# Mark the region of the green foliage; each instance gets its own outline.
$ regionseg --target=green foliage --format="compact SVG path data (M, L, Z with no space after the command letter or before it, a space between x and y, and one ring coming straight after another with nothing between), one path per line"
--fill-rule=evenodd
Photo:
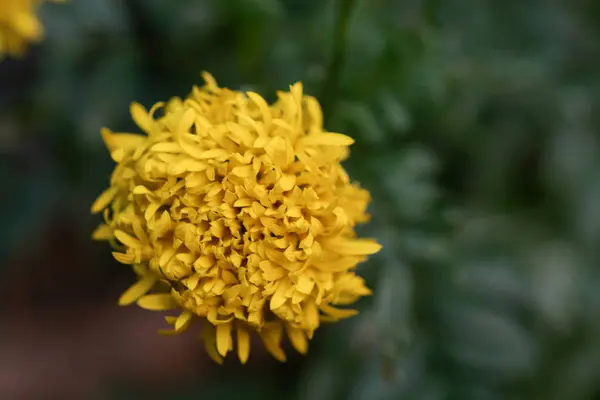
M598 26L600 10L595 2L515 1L359 0L348 22L345 62L333 77L340 84L327 128L358 138L346 167L373 194L373 221L361 231L382 241L385 249L361 269L375 293L362 304L360 317L320 330L296 382L283 392L270 376L225 376L207 389L193 388L180 399L209 393L208 398L227 398L378 399L587 399L600 395L600 305L598 264L600 228L600 150L597 131L600 104ZM102 125L121 131L133 128L128 113L128 103L134 99L147 105L174 95L185 95L190 86L200 82L199 71L210 70L220 83L235 88L249 88L268 94L302 79L308 93L325 97L334 42L336 4L332 1L268 0L187 0L172 2L154 0L78 0L65 5L47 5L43 10L48 39L31 57L37 68L22 121L57 149L55 196L68 196L72 187L83 193L76 203L85 209L104 185L111 166L98 134ZM33 218L42 201L27 197L27 185L38 185L32 180L15 187L21 204L5 206Z

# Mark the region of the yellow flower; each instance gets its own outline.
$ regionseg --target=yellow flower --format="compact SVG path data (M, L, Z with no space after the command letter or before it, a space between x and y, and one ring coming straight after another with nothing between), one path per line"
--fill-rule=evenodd
M43 36L43 28L36 14L37 9L44 0L0 0L0 60L6 54L20 56L25 52L29 43L34 42L39 42ZM62 0L52 0L55 1L64 1Z
M333 307L350 304L371 292L354 270L356 265L381 249L374 240L356 238L354 226L369 220L365 210L370 199L369 193L350 181L340 162L348 156L348 146L354 142L349 136L323 131L321 110L316 98L303 95L302 85L297 83L287 92L278 92L278 101L270 105L256 93L243 93L219 87L211 75L204 73L205 87L194 87L189 97L156 104L149 112L136 102L131 105L131 116L144 134L115 133L103 128L102 135L116 165L109 188L92 205L92 213L104 212L105 221L94 233L94 239L111 241L116 250L113 255L120 263L132 265L140 279L120 297L120 305L135 303L148 310L182 309L180 316L165 318L173 329L162 333L171 334L183 332L196 317L204 320L203 336L209 355L218 362L233 348L232 336L235 332L239 360L244 364L249 356L251 331L257 333L270 353L278 360L286 360L280 344L285 331L293 346L301 353L307 352L308 342L322 321L334 321L354 315L357 311Z

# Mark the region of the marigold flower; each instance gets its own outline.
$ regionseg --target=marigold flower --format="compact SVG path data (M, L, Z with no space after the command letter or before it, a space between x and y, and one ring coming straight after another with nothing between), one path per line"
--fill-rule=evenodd
M20 56L25 52L29 43L34 42L39 42L43 36L43 28L36 14L37 9L44 0L0 0L0 60L6 54ZM54 1L64 1L62 0L51 0Z
M299 353L306 353L309 341L321 322L337 320L355 315L357 311L333 307L350 304L371 292L354 272L356 265L381 249L374 240L357 238L353 227L368 220L366 209L371 195L352 182L339 162L346 158L353 140L345 135L323 131L321 110L316 98L303 95L302 85L297 83L287 92L278 92L278 99L272 106L256 93L244 93L219 87L211 75L204 73L205 86L195 87L187 99L172 98L167 104L158 103L148 112L138 103L131 104L131 117L145 134L115 133L103 128L102 136L116 164L109 187L92 206L92 213L104 212L104 222L93 234L94 239L110 241L116 250L113 255L120 263L132 265L141 279L120 296L119 304L124 305L135 303L147 310L181 309L181 315L165 318L173 328L162 333L173 334L184 331L196 317L204 320L203 336L208 354L219 363L233 347L232 336L235 332L239 360L245 364L250 352L250 332L257 332L267 349L277 360L286 360L280 344L284 330ZM163 110L162 116L155 117L159 109Z

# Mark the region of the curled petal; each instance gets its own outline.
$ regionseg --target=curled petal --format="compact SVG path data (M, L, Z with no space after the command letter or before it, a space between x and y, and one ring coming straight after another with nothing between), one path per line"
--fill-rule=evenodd
M145 276L133 285L123 293L119 299L118 304L122 306L128 305L134 303L141 297L147 293L155 284L157 280L155 276Z
M104 127L101 131L102 136L106 146L111 153L115 151L120 149L129 151L135 149L140 146L144 145L146 143L147 137L135 134L123 133L114 133Z
M91 210L93 214L97 214L107 207L116 195L118 192L118 188L112 187L103 192L97 199L93 204Z
M283 329L281 323L275 322L265 325L260 335L267 350L276 359L280 361L286 361L286 357L284 352L281 347L282 331Z

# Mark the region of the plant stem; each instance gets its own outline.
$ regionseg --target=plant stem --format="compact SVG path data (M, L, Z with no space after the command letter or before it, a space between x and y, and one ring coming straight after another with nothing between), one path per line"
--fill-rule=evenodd
M339 94L341 79L341 73L346 57L346 35L350 18L358 0L336 0L336 16L332 54L327 70L320 97L323 110L324 118L328 119L331 115L336 103Z

